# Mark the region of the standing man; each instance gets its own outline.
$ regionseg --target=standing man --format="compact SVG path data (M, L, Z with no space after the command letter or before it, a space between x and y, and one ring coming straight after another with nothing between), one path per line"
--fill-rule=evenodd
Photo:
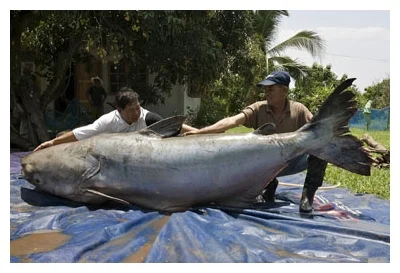
M107 93L102 84L102 80L97 76L91 78L92 86L87 90L86 95L89 101L93 111L95 119L99 118L103 113L103 104L105 100L107 97Z
M366 121L366 129L368 132L370 124L371 120L371 108L372 100L368 100L364 107L363 111L363 115Z
M215 133L221 133L231 128L243 125L250 128L256 129L267 123L275 123L276 133L285 133L295 131L311 120L312 116L311 112L302 104L298 102L292 101L287 98L290 80L290 75L284 71L274 71L263 80L257 86L262 88L265 93L265 100L256 102L248 106L238 114L234 116L225 118L219 121L214 124L196 131L189 131L183 135ZM328 163L312 155L305 154L289 161L288 166L279 173L277 177L297 173L307 169L307 173L303 189L299 208L300 212L311 212L314 196L317 189L322 185L325 172ZM275 177L267 186L262 194L265 201L273 203L278 181Z
M60 144L70 142L86 139L102 133L113 133L134 132L145 128L156 122L162 120L162 117L141 107L139 101L139 95L131 89L124 86L118 93L115 98L117 109L102 116L96 120L91 124L69 131L39 145L34 151ZM198 129L183 124L180 132L194 131Z

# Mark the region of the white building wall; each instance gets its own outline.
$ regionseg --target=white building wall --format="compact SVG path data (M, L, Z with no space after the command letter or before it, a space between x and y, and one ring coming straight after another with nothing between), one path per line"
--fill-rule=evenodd
M201 98L192 98L187 95L187 85L174 85L170 93L170 96L166 96L165 100L165 104L155 105L148 105L142 106L148 110L158 114L164 118L166 118L175 115L188 115L190 109L196 112L199 110ZM111 94L109 93L104 103L104 114L114 110L115 109L106 103L109 102L115 106L115 94ZM103 65L103 74L101 75L104 82L104 86L107 87L108 85L108 78L105 74L109 72L108 71L107 65ZM152 84L155 78L155 74L151 74L149 77L149 83ZM106 88L107 92L109 91L108 88Z
M160 115L165 118L175 115L188 115L188 107L197 112L200 106L200 98L192 98L187 95L187 85L176 85L172 88L170 96L165 97L165 104L155 105L149 105L143 106L147 109ZM155 75L151 75L148 82L152 83L154 81Z
M187 94L187 89L185 89L184 96L184 115L188 115L190 109L196 113L199 111L201 102L201 98L197 98L189 97Z

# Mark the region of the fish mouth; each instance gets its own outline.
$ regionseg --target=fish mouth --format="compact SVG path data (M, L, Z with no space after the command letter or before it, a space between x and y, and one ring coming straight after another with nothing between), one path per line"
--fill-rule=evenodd
M30 162L26 162L25 158L23 158L21 164L22 168L21 173L22 174L18 177L26 180L32 184L36 184L34 182L35 180L33 175L35 171L34 164L33 164Z
M41 184L39 179L37 177L35 178L32 172L29 172L23 169L20 176L18 176L18 179L23 179L27 181L31 184L37 187Z
M24 168L21 170L21 174L16 178L20 179L24 179L28 181L29 181L29 176L25 169Z

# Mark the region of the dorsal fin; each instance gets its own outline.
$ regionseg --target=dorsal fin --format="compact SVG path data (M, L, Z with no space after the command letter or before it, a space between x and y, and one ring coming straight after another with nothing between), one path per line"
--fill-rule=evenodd
M253 132L253 134L268 135L276 133L275 126L273 123L266 123Z
M151 125L145 129L139 131L139 133L146 134L150 133L148 132L153 132L164 137L170 137L179 134L179 133L184 122L186 118L185 116L179 115L177 116L173 116L159 121Z

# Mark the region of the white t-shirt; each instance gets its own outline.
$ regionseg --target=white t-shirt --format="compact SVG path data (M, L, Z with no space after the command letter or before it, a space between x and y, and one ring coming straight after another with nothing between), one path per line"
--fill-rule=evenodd
M72 131L75 136L78 140L83 140L102 133L109 133L132 132L137 131L143 129L147 127L145 120L146 115L149 111L141 107L141 111L139 119L135 122L130 125L126 122L118 111L119 110L115 110L109 113L103 115L91 124L81 127L77 128Z

